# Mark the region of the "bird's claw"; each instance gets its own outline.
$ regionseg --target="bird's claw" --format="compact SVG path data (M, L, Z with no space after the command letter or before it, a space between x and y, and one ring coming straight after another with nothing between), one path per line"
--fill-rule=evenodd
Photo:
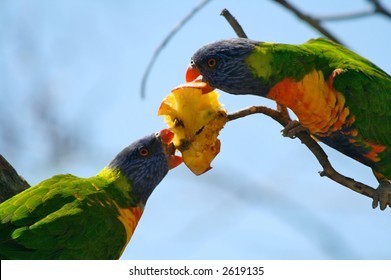
M297 134L301 132L309 132L309 130L301 125L299 121L295 120L292 120L287 124L281 132L284 137L288 137L293 139L296 138Z
M387 205L391 207L391 180L382 180L379 185L377 189L375 191L373 195L373 201L372 205L373 209L377 208L377 207L380 203L380 208L381 210L385 210L387 206Z

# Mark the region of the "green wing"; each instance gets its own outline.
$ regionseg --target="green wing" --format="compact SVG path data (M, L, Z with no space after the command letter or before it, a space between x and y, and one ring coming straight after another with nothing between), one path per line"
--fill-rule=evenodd
M356 141L364 141L368 144L374 147L378 145L385 147L384 151L378 154L374 168L374 171L379 172L387 178L391 178L391 77L373 63L353 52L339 45L323 39L311 40L302 45L310 49L318 54L319 59L316 63L316 67L324 72L324 77L329 77L334 69L343 69L342 73L335 76L333 86L336 90L344 95L346 104L355 120L351 127L359 133L354 137Z
M94 177L87 179L78 178L72 175L60 175L44 181L6 201L0 205L0 259L117 259L126 245L126 232L123 225L118 219L118 210L114 203L114 197L107 190L110 184L101 177Z
M354 125L358 127L363 137L375 143L391 147L391 78L373 73L372 75L362 71L347 70L343 72L334 79L334 88L345 95L346 103L355 118Z
M346 105L349 109L355 120L351 127L352 129L357 131L357 136L354 137L357 145L361 143L361 147L369 147L370 151L365 157L372 161L371 165L376 176L379 180L383 178L391 178L391 82L391 78L387 75L377 71L373 69L368 70L348 70L343 72L334 79L334 87L340 92L344 94L346 101Z

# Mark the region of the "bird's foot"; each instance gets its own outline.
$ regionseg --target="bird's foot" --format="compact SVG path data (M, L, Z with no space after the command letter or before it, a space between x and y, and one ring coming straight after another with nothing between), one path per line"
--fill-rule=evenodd
M380 203L380 209L384 211L387 206L387 205L391 207L391 180L382 180L379 185L377 189L375 191L373 197L373 201L372 205L373 209L377 208L377 207Z
M301 132L305 132L309 133L309 130L301 125L299 121L296 120L292 120L287 124L281 132L284 137L288 137L293 139L296 138L297 134Z

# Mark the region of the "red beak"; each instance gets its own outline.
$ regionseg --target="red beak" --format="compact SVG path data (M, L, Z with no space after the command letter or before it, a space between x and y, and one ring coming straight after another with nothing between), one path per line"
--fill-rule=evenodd
M164 130L161 130L159 134L161 139L163 143L167 145L170 144L173 139L175 135L171 130L167 129L162 129Z
M201 74L199 70L195 67L194 67L190 64L187 69L186 71L185 78L186 82L191 82L198 78Z
M169 169L172 169L176 167L182 163L183 161L182 157L175 155L170 155L169 158Z
M187 87L185 86L192 87L197 87L202 89L202 94L206 94L214 90L215 88L210 86L208 83L202 81L202 78L201 73L198 68L195 67L191 65L189 65L186 71L185 78L185 79L188 84L189 85L182 85L182 87Z
M167 147L166 150L168 154L168 159L169 169L172 169L176 167L182 163L183 161L182 157L175 155L175 148L173 144L174 143L171 143L175 135L171 130L167 129L162 129L159 134L162 141Z

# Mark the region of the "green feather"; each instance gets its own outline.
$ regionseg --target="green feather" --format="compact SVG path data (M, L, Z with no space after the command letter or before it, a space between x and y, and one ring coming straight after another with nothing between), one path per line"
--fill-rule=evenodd
M96 176L86 179L76 177L72 175L60 175L44 181L37 185L21 193L1 204L0 211L1 222L0 227L0 253L1 259L15 258L30 259L115 259L119 257L127 241L125 228L118 219L118 210L113 201L121 201L122 206L135 206L130 203L126 205L125 201L132 201L129 197L129 191L131 187L119 171L110 170L106 169Z

